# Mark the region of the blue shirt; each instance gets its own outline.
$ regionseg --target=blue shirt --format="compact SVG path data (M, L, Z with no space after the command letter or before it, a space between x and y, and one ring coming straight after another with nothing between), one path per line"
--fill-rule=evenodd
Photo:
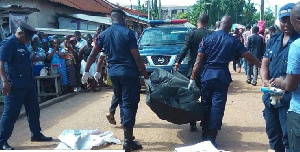
M288 58L287 73L291 75L300 74L300 39L298 39L292 43L290 47ZM293 92L292 93L292 97L290 102L290 106L288 111L293 111L299 114L300 114L300 83L298 83L298 88Z
M104 52L107 56L108 67L108 71L110 76L139 76L139 72L137 66L133 57L130 51L132 49L138 49L137 42L133 31L127 28L122 25L117 23L113 23L112 26L107 29L100 34L98 38L97 45L104 50Z
M5 70L8 81L9 82L11 87L17 89L32 89L35 83L33 73L32 66L30 58L30 53L27 48L25 44L18 40L15 35L13 35L3 40L0 44L0 60L4 62L6 66L5 65Z
M288 55L289 49L291 44L298 38L299 38L299 34L296 32L293 33L287 43L284 47L282 47L282 43L284 35L284 34L285 33L281 32L280 33L272 35L269 41L268 42L265 54L264 53L264 58L268 58L269 60L269 68L268 66L269 79L273 78L277 78L281 76L286 76L287 67ZM278 107L283 105L285 106L289 106L292 94L290 92L286 92L281 100L279 104L275 105L275 107ZM265 105L269 105L270 101L270 95L264 93L263 100L265 103Z
M204 38L202 42L200 43L198 53L204 53L205 57L203 65L203 69L201 77L202 82L213 79L217 79L229 85L232 81L230 72L228 67L229 63L233 60L233 56L235 55L239 55L239 56L246 52L246 49L239 39L237 39L223 30L219 30L208 36Z

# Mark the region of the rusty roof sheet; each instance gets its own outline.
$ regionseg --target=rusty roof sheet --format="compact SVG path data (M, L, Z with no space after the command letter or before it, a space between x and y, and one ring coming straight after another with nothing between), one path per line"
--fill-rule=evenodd
M112 6L111 6L105 2L101 0L49 0L49 1L62 4L67 6L75 8L80 10L92 12L95 12L109 14L112 8Z
M130 14L138 16L143 16L143 17L147 16L147 14L143 12L136 10L124 7L119 6L109 2L105 0L48 0L55 3L59 3L64 5L67 6L81 10L91 12L95 12L99 13L110 14L110 12L112 9L117 7Z

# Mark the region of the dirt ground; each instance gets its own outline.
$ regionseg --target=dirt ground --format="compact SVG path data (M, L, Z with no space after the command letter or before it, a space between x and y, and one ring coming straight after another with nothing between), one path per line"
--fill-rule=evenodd
M123 139L123 133L122 129L109 124L105 116L108 111L112 94L112 89L104 89L98 93L82 93L64 101L41 110L41 123L43 134L54 137L54 141L40 143L30 142L30 133L26 118L19 119L16 123L13 134L9 141L9 144L19 150L27 149L40 149L49 150L53 149L57 146L59 141L57 137L64 129L98 129L104 131L110 130L114 132L114 136L122 141ZM217 139L217 143L220 149L236 152L242 152L246 151L253 152L268 152L268 140L265 131L265 124L262 113L264 107L261 98L262 94L260 91L260 79L256 87L246 83L246 76L242 73L232 72L233 82L230 87L222 129L219 133ZM141 100L139 106L134 133L136 140L140 142L144 147L142 151L174 151L175 147L187 146L201 142L201 129L197 121L198 132L189 132L189 125L176 125L159 119L150 109L145 102L146 94L141 92ZM95 147L95 149L122 149L122 145L111 145L105 148ZM118 116L119 111L117 111L116 115L117 122L121 122Z

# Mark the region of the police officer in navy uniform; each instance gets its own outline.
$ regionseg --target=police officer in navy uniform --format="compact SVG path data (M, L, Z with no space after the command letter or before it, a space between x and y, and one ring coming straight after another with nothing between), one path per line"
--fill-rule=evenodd
M278 78L282 76L284 77L286 76L288 55L290 44L299 38L299 34L295 31L290 21L290 16L294 3L289 3L280 8L279 15L281 32L278 33L271 36L270 40L268 42L266 50L262 60L261 75L264 86L275 86L271 79ZM281 152L289 149L288 138L288 133L286 125L287 116L286 118L287 111L289 107L292 93L286 91L283 97L280 101L281 102L274 105L270 104L271 102L270 95L264 93L262 99L265 106L263 113L264 118L266 122L266 132L268 136L269 140L270 148L276 151Z
M244 58L251 63L259 67L261 64L259 60L253 56L246 49L242 43L229 34L232 26L232 19L228 16L224 16L221 21L220 25L220 29L212 34L204 38L200 44L197 57L190 80L189 88L195 87L195 77L203 66L201 74L201 85L202 89L201 94L201 100L203 107L203 118L201 122L202 130L203 130L202 135L203 140L209 140L215 145L215 140L217 135L217 131L221 129L225 106L227 99L227 94L229 85L232 81L230 72L228 67L230 61L232 61L234 55L237 54Z
M3 82L3 86L2 90L4 95L4 107L1 119L0 130L0 149L5 150L14 150L7 142L11 135L15 124L23 104L24 104L25 109L31 133L31 141L51 141L53 138L44 136L41 132L40 121L39 122L40 112L39 105L34 76L30 59L30 53L25 45L31 38L36 31L36 30L24 22L21 22L20 25L15 34L7 38L0 43L0 75Z
M125 27L125 21L126 13L120 9L116 8L111 11L112 25L100 34L98 38L97 47L99 49L94 48L88 59L84 75L83 73L82 81L85 83L90 76L89 71L90 66L95 60L97 55L100 51L101 48L107 56L108 68L108 72L113 85L114 94L115 94L118 100L120 106L121 116L121 121L123 126L124 134L124 140L123 149L126 151L137 150L143 148L140 144L134 141L133 129L135 122L136 113L138 108L138 104L140 99L140 77L139 79L140 72L144 77L146 86L151 88L151 83L144 64L141 58L138 50L137 41L135 37L134 32Z

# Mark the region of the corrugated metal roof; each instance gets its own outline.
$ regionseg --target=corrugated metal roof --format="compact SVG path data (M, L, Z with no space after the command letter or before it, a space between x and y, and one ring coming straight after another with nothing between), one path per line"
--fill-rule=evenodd
M101 0L49 0L49 1L62 4L67 6L75 8L80 10L92 12L97 12L102 13L109 14L112 8L110 5L105 2Z
M100 13L109 14L112 9L117 7L130 14L138 16L147 16L147 14L143 12L136 10L124 7L119 6L109 2L105 0L48 0L55 3L59 3L70 7L85 11L91 12L95 12Z
M30 14L34 12L40 12L40 10L38 8L24 7L20 5L8 5L4 6L0 6L0 14L16 13L21 13Z

